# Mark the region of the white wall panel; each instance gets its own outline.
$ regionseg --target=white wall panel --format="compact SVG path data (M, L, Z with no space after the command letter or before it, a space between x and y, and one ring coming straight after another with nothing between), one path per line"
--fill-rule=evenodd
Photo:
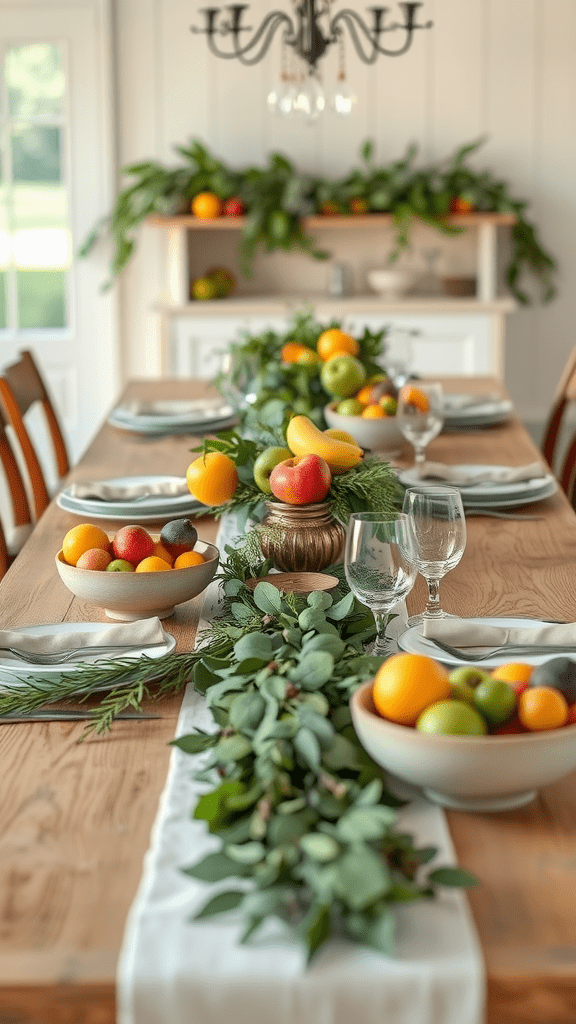
M573 284L576 267L576 197L573 186L576 179L576 5L573 0L425 0L418 17L435 22L431 30L417 33L410 51L400 58L380 58L372 68L361 63L349 43L346 48L348 76L360 99L350 119L339 118L330 110L314 125L269 115L264 99L279 70L280 46L276 39L265 61L251 69L209 55L204 38L190 34L190 23L199 22L198 5L181 0L117 0L119 131L120 163L155 156L169 163L177 160L172 147L196 135L232 164L261 163L272 150L284 153L304 170L339 177L359 162L359 145L370 136L375 141L377 161L385 163L402 155L410 141L418 144L421 163L447 156L461 144L486 133L489 138L472 161L506 180L514 198L525 198L543 243L558 258L560 294L553 304L518 310L507 319L506 382L522 413L538 415L546 406L569 348L575 343L576 300ZM126 372L155 373L152 345L159 325L148 309L163 284L163 244L159 233L148 228L139 234L139 253L123 277L122 292ZM289 10L288 0L254 0L246 14L246 23L256 26L273 5ZM335 52L321 62L325 89L331 92L337 64ZM366 17L366 3L350 0L349 5ZM392 2L391 15L400 13Z

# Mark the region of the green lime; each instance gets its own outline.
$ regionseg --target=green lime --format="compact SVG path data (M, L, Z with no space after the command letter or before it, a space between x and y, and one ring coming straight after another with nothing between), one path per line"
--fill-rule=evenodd
M379 403L388 416L395 416L397 411L397 401L392 395L386 395L381 398Z
M358 399L354 398L347 398L337 404L336 411L342 415L359 415L362 411L364 407Z
M416 729L428 734L439 735L470 735L477 736L486 734L486 724L482 716L472 707L464 701L448 699L434 703L423 711L416 722Z
M495 726L500 725L510 718L516 708L516 692L506 681L495 679L490 679L480 683L474 690L474 705L490 725Z

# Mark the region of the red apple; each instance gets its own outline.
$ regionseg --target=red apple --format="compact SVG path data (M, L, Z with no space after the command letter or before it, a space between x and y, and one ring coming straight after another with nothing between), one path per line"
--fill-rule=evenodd
M242 201L237 197L230 197L224 204L224 214L228 216L238 217L244 215L245 211L245 207Z
M331 472L325 460L314 454L308 454L303 456L285 460L274 467L269 477L269 484L273 495L281 501L293 505L301 505L323 501L327 495L331 482Z
M155 542L147 531L139 525L126 525L117 532L112 543L112 547L115 558L125 560L136 565L145 558L153 554Z

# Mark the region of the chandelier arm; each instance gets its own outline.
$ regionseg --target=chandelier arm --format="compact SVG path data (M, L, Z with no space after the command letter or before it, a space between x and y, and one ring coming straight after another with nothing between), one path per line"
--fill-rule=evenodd
M213 54L224 59L239 59L244 65L253 65L263 58L269 47L276 31L284 21L287 25L287 42L290 42L290 37L294 37L295 29L294 24L289 16L280 11L273 11L268 14L250 41L243 47L238 47L238 36L234 35L234 49L230 52L223 51L218 48L215 41L215 31L206 31L208 46ZM264 34L265 36L262 46L258 53L252 57L244 56L256 47Z
M406 40L403 46L395 50L388 49L378 43L378 36L374 36L357 13L350 9L344 9L338 12L330 22L330 31L336 35L338 28L338 22L342 21L346 24L358 55L364 62L370 64L375 63L378 55L395 56L403 55L410 47L412 40L412 36L414 28L426 28L431 27L431 22L424 25L413 25L413 19L414 11L420 4L403 3L399 6L404 7L406 15L406 25L401 25L394 23L387 27L382 27L381 31L393 31L402 27L406 33ZM357 29L361 31L372 47L372 53L367 55L363 49L360 36Z

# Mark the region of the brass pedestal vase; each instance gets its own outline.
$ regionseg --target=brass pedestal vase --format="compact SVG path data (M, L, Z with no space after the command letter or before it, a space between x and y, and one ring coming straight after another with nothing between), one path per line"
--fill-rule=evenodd
M319 572L338 561L342 554L345 537L345 529L332 515L329 505L325 502L299 506L279 502L267 501L268 514L257 528L264 557L271 559L277 569L290 572Z

